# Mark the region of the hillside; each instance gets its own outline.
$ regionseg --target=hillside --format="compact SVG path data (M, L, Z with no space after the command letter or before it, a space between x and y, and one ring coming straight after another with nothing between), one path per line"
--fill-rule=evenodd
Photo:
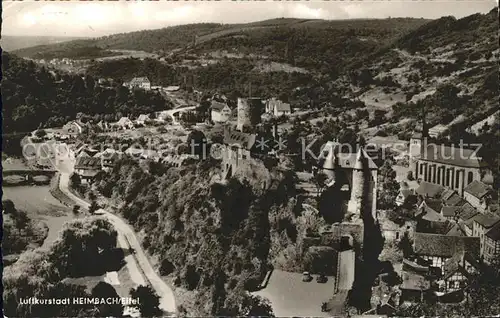
M34 36L16 36L2 35L0 40L0 44L3 51L11 52L12 51L35 46L46 45L54 44L64 42L78 40L83 39L80 37L72 37Z
M274 19L244 24L229 24L225 25L212 23L193 24L170 27L156 30L148 30L114 35L83 41L77 41L47 46L32 47L15 51L18 56L43 58L50 56L67 57L75 48L98 47L103 50L112 49L118 49L139 50L149 52L162 52L166 54L175 49L182 49L193 44L196 35L198 44L220 38L231 37L242 32L255 33L256 41L263 36L263 42L278 28L292 31L297 30L303 30L297 36L307 35L312 37L311 45L318 41L326 42L330 39L337 38L345 33L359 33L359 35L377 40L389 40L407 31L423 24L426 20L418 19L355 20L328 21L324 20L283 19Z

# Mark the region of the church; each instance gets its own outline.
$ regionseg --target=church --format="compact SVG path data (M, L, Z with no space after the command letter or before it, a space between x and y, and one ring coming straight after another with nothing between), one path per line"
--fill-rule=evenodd
M492 173L485 162L477 155L475 150L471 149L466 149L458 145L454 145L450 146L428 143L428 135L424 125L421 132L415 132L410 139L409 160L410 169L415 179L443 186L456 191L463 197L465 187L474 181L480 181L486 184L491 184L493 181Z

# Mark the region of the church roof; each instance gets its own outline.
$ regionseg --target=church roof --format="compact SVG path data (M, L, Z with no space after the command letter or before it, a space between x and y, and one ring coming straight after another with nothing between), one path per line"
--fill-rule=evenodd
M465 187L464 191L470 194L479 199L481 199L492 191L492 189L487 185L477 180L474 180L474 181Z
M466 149L458 147L451 147L443 145L428 144L422 155L421 160L435 162L457 166L474 168L478 168L485 167L486 165L479 156L478 158L475 150Z

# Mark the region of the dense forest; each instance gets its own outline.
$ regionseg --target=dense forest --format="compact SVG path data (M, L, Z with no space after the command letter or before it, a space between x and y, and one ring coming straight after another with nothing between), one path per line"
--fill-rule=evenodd
M191 291L198 291L192 305L198 315L237 316L243 314L240 305L249 301L249 295L245 291L255 290L262 281L269 268L270 233L271 229L269 211L273 209L285 209L290 196L294 193L292 173L274 169L268 170L262 163L254 162L248 168L254 175L231 178L226 184L212 181L215 172L213 162L205 161L182 168L157 169L145 173L137 163L125 160L97 181L98 189L105 195L124 204L119 212L131 223L138 232L144 233L143 244L148 251L160 259L160 274L174 276L174 284Z
M3 150L7 150L18 143L18 139L11 144L9 136L25 134L40 127L60 127L68 121L75 119L78 112L89 115L102 114L110 114L116 117L123 115L134 115L167 109L171 107L171 103L158 94L141 90L130 90L118 84L112 87L102 87L97 84L97 80L91 76L82 77L74 74L59 74L42 67L37 66L34 62L28 61L8 53L4 53L2 59L3 69L2 90L3 146Z

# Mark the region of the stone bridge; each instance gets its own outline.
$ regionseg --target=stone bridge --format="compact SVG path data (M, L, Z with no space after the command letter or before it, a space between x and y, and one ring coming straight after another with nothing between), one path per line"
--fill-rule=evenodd
M33 170L26 169L22 170L4 170L2 171L2 175L3 177L12 176L24 176L27 180L37 176L43 176L52 177L58 171L54 170Z

